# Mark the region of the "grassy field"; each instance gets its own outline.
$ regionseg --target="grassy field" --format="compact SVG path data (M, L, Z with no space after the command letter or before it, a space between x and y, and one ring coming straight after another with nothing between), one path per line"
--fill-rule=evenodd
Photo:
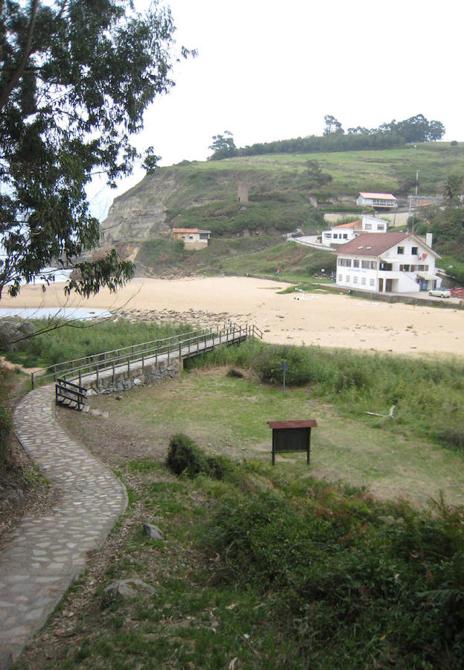
M122 400L94 398L91 403L110 412L109 420L62 410L61 417L68 429L121 476L129 490L130 507L103 550L89 557L88 569L17 664L18 670L73 670L77 668L132 668L196 670L258 670L347 668L460 669L464 658L462 631L463 511L449 508L438 495L441 489L450 503L461 501L463 457L423 440L407 440L347 418L335 408L307 395L309 389L292 389L285 394L252 378L231 378L224 369L194 371L162 386L128 392ZM270 465L270 433L266 420L314 415L320 423L313 436L313 461L309 469L299 453L279 458L275 468ZM188 432L208 455L221 454L216 474L174 477L164 466L170 437L180 429ZM154 587L154 593L133 599L105 600L104 589L113 579L139 578ZM402 495L423 506L430 494L438 499L431 511L418 511L405 502L389 502ZM151 541L142 531L142 522L156 523L166 539ZM387 500L381 503L355 485L365 484ZM325 480L343 478L345 486Z
M447 174L464 173L464 145L452 147L449 143L441 142L378 151L342 152L307 154L275 154L260 156L232 158L220 161L196 162L174 169L183 171L194 182L202 183L209 178L213 181L221 175L225 178L236 175L244 180L250 179L252 183L261 184L261 189L265 190L265 184L272 184L275 191L280 184L285 192L290 184L300 182L303 187L306 160L317 160L325 172L329 172L334 180L323 190L334 195L347 195L352 194L354 199L360 190L373 191L397 191L402 181L415 178L416 169L420 171L420 192L425 193L437 193L438 184L446 178ZM231 190L235 193L235 184Z
M284 394L281 388L262 384L252 376L244 380L226 377L226 368L210 371L196 371L183 377L181 381L128 394L118 406L117 422L137 428L153 446L151 455L160 454L172 433L189 433L203 448L240 460L257 459L268 464L270 457L271 432L266 421L316 417L319 426L313 433L313 457L310 472L317 477L344 481L356 486L365 486L384 499L403 497L424 504L431 498L438 498L441 491L449 503L464 504L464 458L460 453L444 449L428 440L410 435L394 435L375 418L350 417L325 400L315 397L305 388L291 388ZM304 463L304 455L293 454L282 458L289 476L297 478L306 476L308 472ZM100 399L92 401L99 409L113 409L115 400Z

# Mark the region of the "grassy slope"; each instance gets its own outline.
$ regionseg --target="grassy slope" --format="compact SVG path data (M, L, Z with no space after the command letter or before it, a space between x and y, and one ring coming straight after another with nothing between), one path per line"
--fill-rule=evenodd
M310 206L308 199L309 192L305 174L306 160L317 160L324 170L333 175L333 181L317 194L320 202L328 209L334 206L330 201L342 196L354 199L359 190L386 191L397 192L404 180L415 178L418 169L421 193L438 193L447 174L464 172L464 146L452 147L446 142L379 151L347 152L312 154L282 154L228 159L223 161L196 162L162 169L163 179L176 178L176 188L167 201L168 221L171 226L196 226L213 230L213 239L209 250L185 254L168 241L155 240L143 243L137 260L158 274L180 269L187 273L196 272L234 272L237 263L228 256L247 255L240 273L261 274L260 257L247 256L279 242L278 231L288 231L300 227L307 232L323 229L320 213ZM156 203L157 184L147 177L132 190L138 192L147 204ZM248 183L250 192L250 204L245 209L238 204L236 194L238 180ZM246 228L252 232L252 237L243 239L234 237ZM256 229L265 234L258 241L253 233ZM275 253L269 250L268 257L270 266Z
M378 503L363 491L314 479L323 458L339 469L359 467L369 483L384 481L394 467L409 492L447 484L460 469L462 457L418 442L423 459L412 444L382 442L381 431L368 430L311 401L298 389L285 395L251 380L227 378L223 371L195 373L155 389L130 391L116 407L112 397L93 400L110 411L111 422L66 412L66 424L103 459L113 463L129 489L130 509L105 548L90 558L88 571L66 596L65 600L19 662L17 670L73 670L77 668L153 668L256 670L348 668L462 669L464 650L462 635L462 589L463 513L440 505L433 515L412 510L407 504ZM174 477L163 466L169 436L178 428L188 429L207 449L247 458L240 466L228 465L224 479ZM289 455L273 468L269 465L270 432L264 422L271 414L274 419L304 410L317 413L322 422L314 435L313 464L308 470L301 455ZM102 605L103 590L111 580L136 577L154 586L154 594ZM142 520L158 524L165 535L165 541L152 541L142 531ZM144 439L146 452L139 454Z

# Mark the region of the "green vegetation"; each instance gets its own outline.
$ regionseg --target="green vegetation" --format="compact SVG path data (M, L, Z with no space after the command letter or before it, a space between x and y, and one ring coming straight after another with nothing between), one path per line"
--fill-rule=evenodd
M261 235L248 238L213 238L207 248L192 253L181 249L173 240L156 240L143 243L137 259L144 265L155 269L157 274L170 273L177 271L187 274L194 273L216 274L220 273L266 277L299 283L304 282L310 283L313 274L330 276L336 266L336 257L329 252L316 250L289 242L283 242L281 238Z
M220 160L234 156L249 156L265 154L286 153L301 153L331 151L350 151L362 149L370 149L389 148L406 144L440 140L445 133L445 129L442 123L436 120L428 121L421 113L413 117L397 122L383 123L377 128L370 129L362 127L348 128L346 134L341 123L331 115L324 116L325 128L323 136L309 136L256 144L240 148L236 148L231 131L225 131L223 135L213 136L213 144L209 147L214 151L209 160Z
M9 459L9 438L11 427L11 416L9 407L10 407L12 384L13 373L4 368L0 368L0 471L1 473Z
M64 322L55 329L48 321L33 321L39 333L44 329L45 332L24 340L16 351L3 352L10 361L21 364L26 367L47 366L61 362L156 339L170 336L189 329L184 327L171 325L138 322L134 323L123 319L113 319L109 320L80 323L73 322L70 326Z
M113 419L120 427L144 403L155 409L156 418L145 411L134 418L146 436L163 434L160 457L131 458L129 451L118 463L118 473L130 488L131 503L114 548L108 549L107 566L95 590L95 571L82 579L64 603L60 622L55 619L18 664L18 669L72 670L79 667L133 667L138 663L149 667L212 670L219 668L251 668L259 670L349 668L460 669L464 659L462 592L464 541L464 514L439 500L430 510L417 511L406 503L378 502L363 489L318 479L317 464L307 468L300 457L283 456L275 468L253 459L249 448L242 464L221 457L221 463L228 465L219 479L204 466L175 478L162 464L170 440L187 446L194 463L206 463L218 446L235 411L234 444L238 450L257 434L250 417L257 415L266 433L266 457L269 461L270 433L263 420L263 404L277 414L309 406L302 389L291 390L287 395L250 379L229 378L224 370L211 373L197 372L159 388L128 393ZM103 591L111 580L138 577L155 587L155 594L102 604ZM173 422L185 421L210 447L203 451L187 436L171 438ZM153 541L142 532L140 520L156 520L166 539ZM398 446L396 454L403 477L408 463L403 444ZM338 447L345 443L354 422L342 421ZM323 457L327 443L314 440L313 463ZM441 451L450 458L449 473L458 471L462 456ZM82 421L77 428L81 440L94 427ZM432 478L441 478L439 457L430 466ZM330 430L331 422L322 420L314 435ZM377 431L367 429L363 449L369 452L369 438ZM111 409L111 397L97 400ZM371 447L369 459L378 463ZM146 431L152 419L153 433Z
M290 363L286 381L291 385L309 384L311 395L327 400L338 407L348 416L362 418L372 424L372 417L367 420L366 411L387 414L392 405L396 405L397 413L394 421L389 419L377 421L383 428L394 434L432 439L443 445L460 449L464 448L464 364L460 361L419 361L402 357L309 347L272 346L254 342L249 342L238 348L222 348L189 362L191 366L212 365L231 365L252 368L265 383L282 384L281 360L286 360Z

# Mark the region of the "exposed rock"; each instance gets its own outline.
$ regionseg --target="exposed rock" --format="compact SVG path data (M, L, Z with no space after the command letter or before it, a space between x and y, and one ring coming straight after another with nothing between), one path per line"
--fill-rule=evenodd
M112 582L105 588L102 600L103 606L107 606L119 600L138 597L142 595L152 595L155 593L155 589L150 585L137 578L129 578L131 579L120 580L116 580Z
M164 539L164 535L163 534L157 526L148 523L144 523L143 526L144 532L152 539L158 540L162 540Z

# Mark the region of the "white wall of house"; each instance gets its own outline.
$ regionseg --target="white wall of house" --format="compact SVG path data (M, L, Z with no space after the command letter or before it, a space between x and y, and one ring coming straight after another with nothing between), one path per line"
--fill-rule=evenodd
M323 245L329 247L335 245L345 244L350 241L356 237L356 232L352 229L341 229L333 228L323 232L321 236L321 240Z
M434 277L436 269L436 257L415 238L409 238L377 257L360 256L339 254L337 260L336 284L342 288L379 292L412 293L441 287L440 277Z
M368 215L362 217L362 231L365 232L379 233L383 233L387 232L388 228L388 222L382 219L376 217L366 216Z
M366 207L382 208L391 209L397 208L398 204L396 199L377 199L367 198L363 196L359 195L356 201L357 206Z

